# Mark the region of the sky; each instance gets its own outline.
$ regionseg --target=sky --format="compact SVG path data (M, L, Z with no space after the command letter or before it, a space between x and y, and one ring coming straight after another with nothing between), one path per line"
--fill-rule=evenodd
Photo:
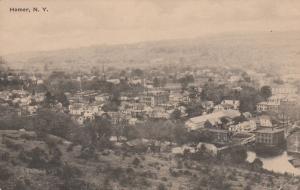
M261 31L300 31L300 0L253 0L249 1L239 0L87 0L83 1L79 0L0 0L0 55L28 51L40 51L61 49L102 44L132 43L143 41L199 37L213 34L236 33L245 33ZM32 9L34 7L47 7L48 12L31 13L13 13L8 10L11 8L28 8Z

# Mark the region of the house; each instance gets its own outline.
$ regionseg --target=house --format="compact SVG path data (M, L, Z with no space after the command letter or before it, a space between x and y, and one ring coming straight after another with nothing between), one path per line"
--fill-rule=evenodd
M131 79L131 81L130 79L128 83L131 85L139 85L143 84L143 80L141 79Z
M233 109L238 110L240 106L240 101L238 100L223 100L221 103L222 106L223 104L223 107L230 107L228 108Z
M276 94L278 95L273 95L270 97L269 97L267 101L273 103L279 104L283 101L285 101L286 97L286 95L282 94Z
M252 114L249 112L244 112L242 115L247 119L248 119L252 118Z
M85 110L82 115L83 115L84 120L94 120L95 118L95 113L89 110Z
M0 99L7 101L8 101L10 96L10 92L6 91L0 91Z
M284 142L285 138L284 133L284 129L279 129L269 128L265 128L267 129L263 129L256 131L255 135L256 133L255 141L257 144L261 144L269 146L275 146L280 145Z
M237 82L241 80L241 77L237 75L232 75L234 76L229 76L231 77L227 80L231 83Z
M169 118L170 114L165 110L161 108L156 108L154 109L150 112L148 116L151 118L156 119L165 119Z
M201 142L197 145L197 150L200 151L203 149L208 153L213 156L217 156L218 152L218 148L213 144L209 143L205 143Z
M69 113L72 115L81 115L84 111L84 104L82 103L76 103L69 105Z
M114 125L122 123L128 123L127 119L126 119L125 115L119 112L107 112L107 113L111 119L112 124Z
M27 106L27 110L30 115L35 114L37 112L38 106L36 105L32 106Z
M119 84L120 83L120 79L108 79L105 81L115 84Z
M106 94L102 94L100 95L96 95L95 97L95 101L98 102L104 102L108 101L109 97L110 96Z
M128 120L128 124L131 125L136 125L138 121L136 118L131 118L129 119Z
M225 110L224 106L220 104L217 104L219 105L214 106L213 110L215 111L213 112L217 112Z
M206 110L209 110L214 108L214 102L212 101L205 101L201 103L202 107Z
M263 101L265 102L261 102L257 104L256 108L258 112L268 112L266 111L278 112L279 110L280 103L274 102L273 102Z
M85 120L83 116L74 116L72 117L79 125L83 125Z
M35 94L32 98L37 102L43 102L45 98L45 93L35 93Z
M181 93L177 93L171 92L169 96L169 102L174 105L178 105L182 100L182 94Z

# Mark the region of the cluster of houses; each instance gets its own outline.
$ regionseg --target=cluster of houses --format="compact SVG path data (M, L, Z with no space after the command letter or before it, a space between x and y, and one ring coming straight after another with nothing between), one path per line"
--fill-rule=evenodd
M187 117L186 109L182 103L189 103L193 100L188 91L183 91L180 83L168 81L164 87L154 87L153 81L142 77L128 79L129 85L141 85L145 88L144 92L123 94L119 98L118 109L109 111L104 109L107 102L111 101L111 95L97 90L90 90L80 91L76 93L65 93L69 103L68 108L63 108L59 102L54 107L54 109L68 113L78 124L83 126L86 121L94 120L96 116L101 116L105 115L110 118L114 125L121 124L134 125L148 118L157 119L169 119L175 110L180 110L181 117ZM240 100L228 99L222 100L220 104L215 105L213 101L201 101L199 97L196 97L197 102L201 102L201 109L205 109L202 115L188 119L185 124L186 128L191 131L200 131L205 130L210 132L213 138L215 143L227 143L231 141L236 134L254 134L256 138L256 142L268 145L276 145L282 142L284 138L284 129L281 129L274 125L271 117L267 115L253 115L250 112L240 113ZM238 72L227 70L214 71L213 69L202 69L200 70L179 72L175 75L177 79L191 74L195 79L193 83L194 87L197 92L201 92L200 86L212 78L215 83L221 84L225 83L236 90L241 90L240 82L245 80L245 76ZM5 105L8 103L18 107L20 115L25 114L31 115L35 114L39 106L45 99L45 92L39 93L30 93L24 90L6 90L0 92L0 104ZM271 111L278 112L282 104L287 103L292 103L297 101L297 88L285 85L271 86L272 96L266 100L257 104L257 111L262 113ZM107 79L103 76L106 81L116 85L120 83L121 79ZM42 84L44 80L34 77L29 79L37 84ZM261 76L257 73L248 73L250 79L265 76ZM81 86L81 80L93 80L95 76L86 78L82 77L77 78Z
M147 118L162 118L167 119L170 115L173 107L169 104L169 92L161 90L151 91L145 92L137 96L132 97L128 96L122 96L119 98L120 104L118 110L112 111L104 111L103 107L109 100L110 96L107 94L99 93L95 91L91 92L91 91L82 92L74 94L67 94L70 103L69 108L69 113L78 123L82 125L86 120L93 120L96 115L100 116L104 114L108 115L111 119L113 124L125 123L135 125L140 119Z
M257 111L262 112L266 112L270 111L275 112L279 112L280 106L282 105L291 103L292 104L296 102L298 98L297 94L297 88L289 85L277 85L271 88L272 96L267 99L267 101L259 102L257 105Z
M11 105L17 108L19 116L20 115L32 115L36 113L39 104L44 101L45 95L45 93L37 93L33 94L28 92L29 91L21 90L7 90L3 91L0 91L0 97L1 105L7 107Z

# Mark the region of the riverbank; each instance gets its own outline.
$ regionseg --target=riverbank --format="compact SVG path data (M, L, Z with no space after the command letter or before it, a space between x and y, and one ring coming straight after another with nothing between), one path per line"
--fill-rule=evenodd
M289 160L293 159L294 157L291 155L290 155L285 151L278 155L270 157L266 157L258 156L255 152L251 151L247 151L247 160L248 162L252 162L256 159L254 158L258 158L261 160L263 164L263 168L270 171L278 172L282 174L287 173L300 176L300 168L297 168L292 165Z

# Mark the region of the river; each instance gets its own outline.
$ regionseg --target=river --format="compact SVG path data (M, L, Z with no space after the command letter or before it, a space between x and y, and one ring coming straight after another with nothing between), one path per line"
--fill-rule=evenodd
M247 153L247 161L252 162L253 162L255 158L259 158L263 163L263 168L268 170L271 171L282 173L288 172L289 173L297 175L300 175L300 168L296 168L288 161L293 158L292 156L288 155L286 151L285 151L281 154L277 156L268 158L265 158L257 156L255 152L249 151Z

